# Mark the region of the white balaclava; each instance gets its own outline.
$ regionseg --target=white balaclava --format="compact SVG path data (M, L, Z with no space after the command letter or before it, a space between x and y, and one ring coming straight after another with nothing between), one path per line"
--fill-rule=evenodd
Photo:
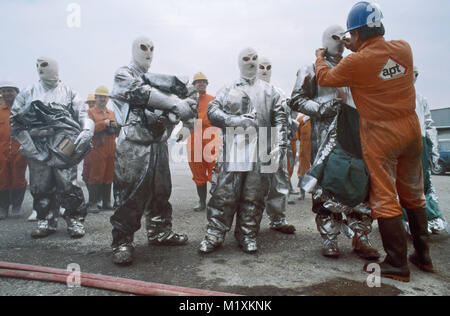
M413 68L414 74L414 82L415 84L419 75L419 70L417 66L414 66L414 70Z
M254 49L250 48L246 48L239 54L238 65L239 63L240 74L242 78L248 79L252 79L256 77L258 68L258 57L257 53Z
M272 65L271 61L267 58L262 58L259 60L258 73L258 78L269 83L270 83L272 71Z
M43 83L49 87L54 87L58 84L59 80L59 76L58 63L54 60L51 58L45 57L41 57L37 59L37 63L36 65L39 76Z
M342 41L345 31L342 27L337 25L334 25L329 27L324 31L322 40L323 48L327 49L328 54L332 56L342 56L344 49L344 44Z
M151 40L145 37L140 37L134 40L132 48L132 52L133 62L143 69L146 73L148 71L151 65L153 57L154 46Z

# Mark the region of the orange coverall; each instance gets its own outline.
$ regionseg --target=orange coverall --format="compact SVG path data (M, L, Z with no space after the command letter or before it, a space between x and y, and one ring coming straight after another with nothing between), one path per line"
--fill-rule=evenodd
M359 48L357 53L351 54L344 59L334 68L330 69L323 58L319 57L316 62L316 74L319 86L350 87L357 108L360 115L360 133L364 159L369 169L370 177L370 203L373 218L393 218L402 215L402 206L409 210L425 209L426 204L424 192L421 156L422 146L421 133L418 118L415 112L415 96L412 49L406 41L386 41L383 36L377 36L368 40Z
M95 122L95 131L93 139L93 144L94 146L88 156L88 165L87 184L110 184L113 182L114 170L114 156L116 148L115 140L116 136L115 134L108 135L106 132L107 127L105 119L116 120L115 117L114 112L108 109L104 112L99 107L95 106L88 110L89 117Z
M301 115L296 121L300 124L296 133L295 139L300 141L299 152L299 165L297 174L299 178L303 177L310 168L311 166L311 122L309 119L305 122L303 121L306 115Z
M16 190L25 188L27 184L25 177L26 167L27 169L27 163L26 159L19 151L20 146L18 142L11 138L10 131L10 123L9 119L10 115L10 108L4 103L0 105L0 190L7 190L11 189Z
M198 112L198 121L193 131L187 141L187 148L188 162L193 175L193 180L197 186L202 186L212 181L212 171L216 163L220 143L220 138L214 135L220 135L220 130L211 124L207 116L208 105L214 98L214 97L205 93L199 97ZM205 135L205 130L211 128L209 131L214 131L213 135ZM206 145L208 147L205 152Z

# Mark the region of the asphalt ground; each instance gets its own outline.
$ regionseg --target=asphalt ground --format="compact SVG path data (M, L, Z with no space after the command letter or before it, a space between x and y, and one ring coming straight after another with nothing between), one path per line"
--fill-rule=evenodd
M89 215L86 220L86 235L83 239L73 240L67 235L65 222L60 218L58 232L46 239L34 240L29 236L36 223L27 222L25 218L0 220L0 261L4 261L65 269L72 263L79 264L82 272L93 273L151 282L255 296L334 295L402 295L413 296L418 295L445 296L450 294L449 252L450 240L447 235L433 235L430 239L431 251L436 273L425 273L410 265L412 282L406 283L381 278L381 287L369 287L367 283L368 275L361 270L365 262L352 252L351 240L341 234L338 239L342 254L339 259L329 259L321 256L321 238L316 228L310 197L287 207L287 220L297 228L295 235L284 235L269 229L269 219L264 215L258 240L259 250L255 255L245 254L239 249L231 231L221 249L209 255L199 255L197 250L205 232L206 214L194 212L193 208L197 201L195 186L187 163L171 163L173 189L171 200L174 209L173 222L175 232L188 233L190 243L181 247L168 247L148 246L143 228L135 234L136 249L134 265L127 267L117 267L111 261L111 227L109 219L113 212L104 212ZM70 288L63 284L0 278L0 295L50 296L125 295L119 293L81 287ZM446 218L450 218L450 175L433 177L433 183L438 193L441 210ZM376 222L370 239L384 256ZM31 197L28 191L23 206L26 216L33 210ZM291 182L295 185L298 179L294 176ZM409 253L414 250L409 240Z

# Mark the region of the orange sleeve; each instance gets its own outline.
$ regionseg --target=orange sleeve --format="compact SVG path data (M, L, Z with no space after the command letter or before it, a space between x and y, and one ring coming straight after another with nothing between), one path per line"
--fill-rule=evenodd
M327 65L323 57L318 57L315 64L316 72L316 76L318 84L323 87L350 87L354 82L354 70L357 69L357 61L354 54L351 54L339 62L337 66L332 69Z

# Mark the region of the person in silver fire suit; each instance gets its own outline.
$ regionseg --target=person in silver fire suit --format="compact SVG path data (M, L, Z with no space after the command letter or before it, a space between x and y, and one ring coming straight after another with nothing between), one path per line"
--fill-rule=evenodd
M82 238L85 234L84 221L86 214L86 206L81 188L76 185L76 166L84 157L91 148L91 141L94 131L94 122L88 117L86 106L77 93L59 79L57 62L50 58L42 57L37 59L36 67L40 77L40 81L21 91L15 100L11 112L10 118L12 135L20 144L20 151L27 159L30 175L30 190L33 197L33 209L37 211L37 229L30 234L34 238L43 238L55 232L57 228L57 220L60 204L65 210L64 217L69 235L73 238Z
M327 145L330 127L336 119L341 104L354 104L351 95L349 88L326 88L318 85L313 64L300 68L297 74L297 80L293 90L290 105L293 110L308 115L311 120L312 129L311 140L311 161L315 161L316 165L322 162L321 156L324 156L329 149ZM368 237L372 228L372 219L370 215L370 209L366 212L343 205L332 208L333 203L327 203L327 198L319 198L320 194L314 188L311 193L313 193L313 203L312 210L316 215L316 225L323 239L322 256L337 258L340 254L338 243L338 236L342 230L349 237L353 237L353 249L361 257L367 259L377 259L379 255L378 251L372 247ZM323 32L323 47L327 49L326 62L331 67L335 67L342 58L344 47L342 40L345 30L339 26L331 26ZM302 181L302 188L311 191L308 182L309 177L307 175ZM343 212L346 216L346 220L343 219Z
M296 230L294 226L288 223L285 215L290 186L290 180L287 168L287 157L281 157L278 172L271 174L271 178L269 192L266 198L265 203L266 211L270 220L270 229L286 234L293 234ZM270 84L272 71L272 63L268 58L264 57L259 59L257 78ZM288 131L294 130L295 132L298 127L298 123L291 118L291 109L287 106L285 94L280 88L276 88L282 99L283 108L286 112L286 119L288 123ZM295 134L296 133L288 132L288 140L290 141Z
M208 221L206 235L199 248L199 252L204 254L212 252L222 245L226 234L231 228L236 213L235 237L243 251L247 253L255 253L257 249L257 237L264 208L264 199L267 194L271 179L269 175L277 172L280 158L285 156L287 144L286 129L286 114L282 106L283 99L274 87L270 84L257 78L258 60L258 54L254 49L248 48L239 53L238 61L240 72L240 78L236 81L223 87L217 94L215 99L209 103L208 112L208 117L212 124L223 129L223 140L218 162L214 170L211 197L207 206L207 217Z
M151 40L145 37L140 37L134 40L132 47L132 60L129 65L119 68L115 73L113 89L111 95L113 106L119 113L116 117L122 128L117 140L117 147L115 156L114 181L114 194L117 207L110 221L113 227L112 235L113 263L120 265L132 264L134 249L133 241L135 232L141 228L141 218L145 213L148 244L174 246L185 245L189 238L184 234L178 234L172 231L172 207L169 201L172 189L167 140L179 120L194 117L195 113L190 107L197 103L181 99L174 94L164 92L150 84L147 79L153 75L148 73L153 57L154 46Z
M426 200L426 208L428 220L428 232L431 234L437 234L448 233L449 229L448 223L442 214L439 208L438 197L431 180L431 169L435 166L439 166L440 153L438 147L438 137L436 128L433 121L428 100L423 96L416 92L416 113L419 119L421 130L423 143L422 162L424 178L424 188ZM419 75L419 69L415 65L414 70L415 82ZM405 213L404 214L405 226L407 226L407 231L410 232L407 224L408 219Z

